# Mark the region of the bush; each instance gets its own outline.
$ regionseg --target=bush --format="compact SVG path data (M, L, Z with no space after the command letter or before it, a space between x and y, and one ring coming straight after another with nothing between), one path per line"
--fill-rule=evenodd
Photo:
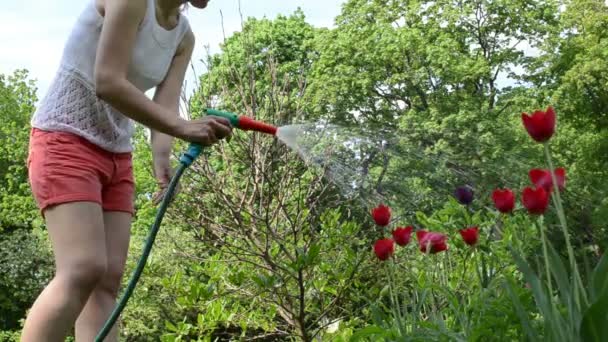
M41 232L19 229L8 233L0 234L0 329L14 330L18 328L19 320L25 317L26 310L30 307L34 300L53 275L53 258L46 240Z

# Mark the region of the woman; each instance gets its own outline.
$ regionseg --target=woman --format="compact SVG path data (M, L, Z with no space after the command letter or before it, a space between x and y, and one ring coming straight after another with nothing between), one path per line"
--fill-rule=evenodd
M155 174L162 189L167 186L172 174L169 161L173 137L207 146L231 135L231 128L227 120L211 117L188 121L178 115L179 95L194 46L194 36L181 10L189 4L201 10L207 6L208 0L88 0L69 37L56 78L33 117L28 162L30 185L46 224L55 256L56 274L34 303L28 314L22 334L22 342L63 341L75 324L76 341L92 341L113 309L119 289L127 255L133 207L134 189L131 159L133 120L151 128ZM115 326L106 340L117 341L118 333ZM156 91L152 101L144 93L155 86Z

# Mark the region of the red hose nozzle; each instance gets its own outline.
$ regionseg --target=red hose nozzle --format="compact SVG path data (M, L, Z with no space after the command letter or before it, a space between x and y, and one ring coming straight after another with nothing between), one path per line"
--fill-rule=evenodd
M239 129L256 131L268 134L275 135L277 131L277 127L260 121L257 121L249 117L245 116L239 116L238 121L238 127Z

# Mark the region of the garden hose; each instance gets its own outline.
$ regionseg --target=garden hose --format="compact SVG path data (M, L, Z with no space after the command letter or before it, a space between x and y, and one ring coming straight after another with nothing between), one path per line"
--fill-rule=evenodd
M167 190L163 198L153 224L149 232L142 255L139 260L126 289L120 300L98 334L95 340L97 342L103 341L114 325L132 294L142 273L159 229L163 218L180 178L187 167L188 166L182 163L171 180Z
M142 273L153 245L163 219L165 213L174 194L177 185L184 172L196 159L202 151L202 146L198 144L190 144L189 149L180 157L180 164L175 174L172 178L162 200L154 221L149 232L145 243L143 252L129 281L126 290L113 310L110 316L96 337L94 342L99 342L103 341L116 322L121 313L132 294ZM212 109L205 109L206 114L221 117L228 119L232 126L244 130L250 130L276 135L277 128L271 125L229 112L224 112Z

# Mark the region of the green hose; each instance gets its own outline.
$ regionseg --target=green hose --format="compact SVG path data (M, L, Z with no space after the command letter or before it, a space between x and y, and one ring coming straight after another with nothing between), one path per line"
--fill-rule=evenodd
M132 294L142 273L151 250L165 213L173 195L176 187L185 170L196 158L201 151L200 145L191 145L189 150L182 156L180 165L171 180L167 190L161 203L154 222L149 232L144 248L143 253L129 281L126 289L120 300L96 337L95 342L102 342L114 325Z
M172 198L179 180L184 172L194 161L200 154L202 150L202 146L197 144L190 144L189 149L180 157L180 165L175 174L172 178L162 201L154 222L150 230L145 244L143 253L139 260L126 289L124 293L108 319L101 330L96 337L95 342L99 342L103 341L116 322L121 313L132 294L142 273L160 227L163 217ZM241 121L241 117L233 113L220 111L213 109L207 108L203 110L207 115L211 115L224 118L229 121L231 126L247 130L252 130L274 135L276 134L277 128L267 124L250 119Z
M131 277L124 293L108 319L96 337L94 342L99 342L103 341L116 322L121 313L132 294L142 273L160 227L162 220L180 179L186 168L190 166L202 151L202 146L198 144L190 144L189 149L180 157L180 165L172 179L164 196L154 222L149 232L144 248L143 252ZM238 115L228 112L224 112L208 108L205 108L205 114L226 118L234 128L239 126L239 119Z

